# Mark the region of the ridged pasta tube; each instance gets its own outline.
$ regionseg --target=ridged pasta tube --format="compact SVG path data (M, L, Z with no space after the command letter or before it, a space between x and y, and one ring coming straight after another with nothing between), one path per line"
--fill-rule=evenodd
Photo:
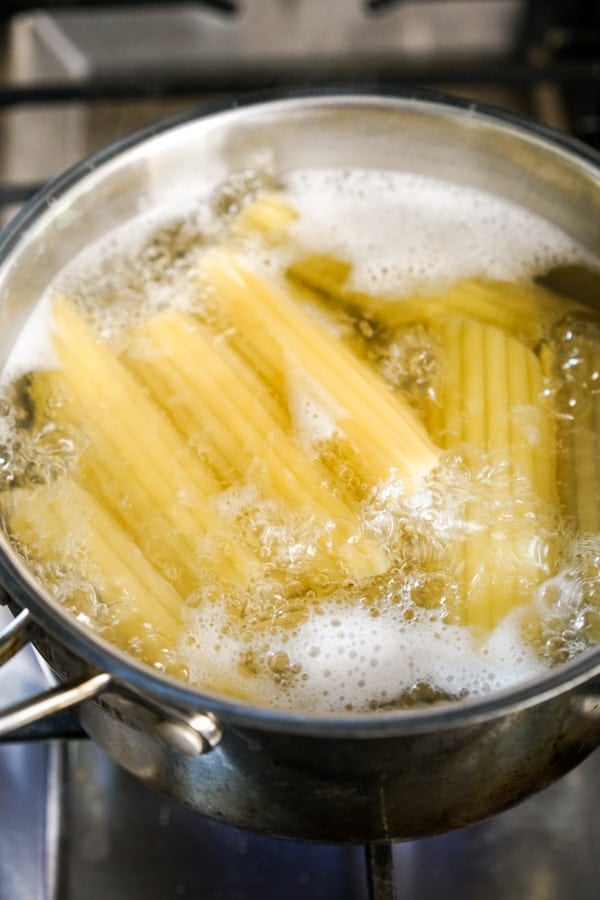
M88 446L82 456L82 472L92 490L98 491L103 503L125 524L145 554L165 571L172 572L175 583L182 592L192 591L199 585L203 565L211 566L215 554L214 537L223 531L211 499L217 488L212 473L185 443L164 413L151 401L146 392L110 350L95 340L69 302L61 298L55 302L53 339L57 354L62 364L61 376L72 398L63 412L79 425L86 436ZM255 559L249 551L233 538L219 545L218 572L227 581L243 584L255 569Z
M110 514L92 495L70 479L65 478L48 485L13 491L3 496L3 512L11 535L35 562L57 560L73 593L78 597L92 595L93 610L76 608L75 612L93 617L103 635L121 647L153 664L164 665L176 643L182 617L183 601L171 584L158 573Z
M360 467L364 479L373 486L394 476L405 480L408 492L438 463L439 452L412 410L404 400L391 392L378 376L308 312L301 308L283 291L242 267L230 254L212 251L202 262L202 275L224 308L233 326L241 332L251 334L257 352L276 369L282 364L289 390L294 382L297 389L313 399L335 424L335 430L347 441L355 465Z
M324 254L310 254L295 260L286 268L286 275L290 280L295 281L322 295L326 298L333 298L339 302L346 303L350 302L351 293L346 286L352 272L352 265L346 261Z
M100 502L132 537L153 565L171 581L184 596L192 594L199 585L199 561L192 542L178 530L169 509L160 505L174 500L162 484L148 474L141 459L135 462L120 453L119 444L112 441L94 419L86 418L86 410L72 397L60 371L34 373L30 391L35 403L39 397L50 397L51 415L45 423L42 417L38 419L39 427L47 427L47 423L67 425L69 429L69 440L75 447L76 465L71 475ZM200 544L203 535L198 531L195 543Z
M437 326L445 365L441 380L440 406L435 423L438 441L447 448L458 448L483 493L466 502L464 534L450 555L462 581L462 597L452 614L459 622L490 628L524 599L524 591L548 575L553 549L550 533L550 513L556 501L555 435L551 414L542 402L543 376L538 358L528 347L499 328L462 318L449 318Z
M330 315L340 311L354 322L369 317L390 328L396 328L417 322L424 323L437 320L445 312L441 305L430 300L425 302L419 298L388 299L357 291L348 287L348 282L352 273L352 267L349 263L327 255L311 254L293 261L286 269L286 278L294 290L300 290L301 296L308 297L323 304Z
M358 577L380 574L390 566L387 556L374 542L358 534L358 509L349 507L327 482L328 474L319 462L300 449L286 430L287 417L273 407L267 396L244 378L239 359L222 341L214 338L201 323L181 314L169 313L152 319L139 329L130 351L123 360L149 388L155 401L167 411L186 440L195 445L205 442L207 457L216 461L220 476L225 483L250 476L264 496L282 503L290 510L304 509L305 517L315 523L315 534L321 534L321 541L331 545L328 551L329 567L337 560L349 576Z
M287 269L286 276L355 316L359 310L363 315L372 315L389 327L396 328L413 321L435 322L445 315L455 315L467 317L500 328L533 344L557 322L567 314L582 308L580 304L536 284L493 280L471 279L459 281L448 289L435 294L396 299L378 297L348 288L348 282L352 269L348 263L329 256L314 254L296 260Z

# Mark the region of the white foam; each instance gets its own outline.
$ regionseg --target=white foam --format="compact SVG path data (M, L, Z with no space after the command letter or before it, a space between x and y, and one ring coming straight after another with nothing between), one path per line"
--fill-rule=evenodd
M467 628L442 624L430 611L422 611L409 622L405 617L406 608L403 604L391 605L374 618L369 607L358 605L348 606L322 604L299 629L246 641L223 631L222 611L210 604L194 612L190 621L191 641L188 636L180 643L179 654L190 670L191 680L198 684L209 685L226 672L230 690L264 705L318 713L333 713L351 709L357 712L392 703L416 685L425 684L448 695L483 695L540 674L547 668L521 640L516 616L505 620L482 645ZM283 680L273 677L267 661L285 653L294 675ZM264 669L251 676L240 669L240 662L250 650L265 661Z
M51 340L51 302L50 297L47 293L36 305L32 313L27 320L17 339L0 377L0 388L4 387L17 378L30 371L54 368L57 364Z
M296 630L272 629L247 637L226 628L225 610L209 600L189 613L189 623L177 652L189 669L191 682L200 685L223 684L229 691L265 705L326 713L390 703L419 682L451 695L487 693L541 673L546 667L523 642L517 615L508 617L482 645L468 629L442 623L437 615L397 596L377 605L377 617L356 592L353 602L322 602ZM337 172L314 170L289 174L287 194L300 213L291 233L294 251L329 253L352 262L354 288L386 296L433 290L465 277L519 279L559 264L585 260L584 254L564 233L528 212L478 191L415 175L368 171ZM22 333L3 375L5 380L32 369L55 365L49 338L49 292L63 289L94 305L104 334L117 333L140 302L147 315L168 306L184 308L198 301L189 258L184 269L175 267L157 281L132 264L151 229L146 221L134 227L129 223L98 247L90 248L50 288ZM290 368L290 408L300 443L305 447L333 435L340 413L321 389ZM385 542L395 532L389 520L401 506L402 490L394 500L394 484L381 487L367 527ZM291 251L282 249L255 258L252 263L272 275L282 272ZM220 497L231 516L250 504L242 487ZM435 520L440 544L445 543L445 529L456 527L452 509L442 505ZM424 489L412 498L414 527L421 503L423 520L428 519L433 500ZM281 677L269 667L269 661L285 653L290 676ZM250 651L265 664L253 674L242 671L241 664ZM179 210L169 210L164 221L177 217ZM107 307L104 300L116 296L117 302Z
M423 176L398 172L310 170L293 174L288 183L289 197L301 214L291 229L297 242L313 252L330 253L353 262L353 287L380 295L403 294L444 286L462 278L481 277L504 279L521 279L560 263L581 257L581 250L564 232L526 210L478 190Z

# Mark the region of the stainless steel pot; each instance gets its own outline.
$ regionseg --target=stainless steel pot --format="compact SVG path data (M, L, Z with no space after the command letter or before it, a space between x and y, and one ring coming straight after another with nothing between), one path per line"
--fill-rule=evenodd
M116 761L152 787L205 814L237 826L294 838L352 842L413 838L459 827L489 816L541 788L578 763L600 743L600 647L542 677L490 697L413 711L369 715L307 716L258 708L198 691L136 663L87 631L44 592L2 539L0 576L16 621L0 638L0 663L31 640L60 677L60 687L0 714L0 732L8 733L61 709L77 705L83 727ZM0 251L0 363L47 283L79 251L114 228L181 195L215 185L231 173L255 168L273 174L300 167L327 166L387 168L434 175L508 198L554 222L595 253L600 250L600 168L598 155L557 135L470 104L412 95L401 97L319 93L192 115L144 132L82 162L41 192L5 231Z

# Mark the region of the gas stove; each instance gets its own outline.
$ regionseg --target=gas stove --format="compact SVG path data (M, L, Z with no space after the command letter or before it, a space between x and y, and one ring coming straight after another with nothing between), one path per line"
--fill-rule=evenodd
M353 83L362 87L427 85L496 105L571 133L597 146L600 132L600 14L595 4L517 0L332 0L327 4L309 0L207 0L203 3L63 2L7 2L0 11L0 37L4 50L0 84L0 206L4 221L43 182L89 152L128 131L180 109L259 88ZM163 900L167 897L219 900L318 900L365 900L370 897L401 900L530 898L534 900L593 900L600 882L600 817L600 750L551 788L491 820L454 833L385 848L309 845L251 835L207 820L152 793L119 768L78 732L57 728L0 746L0 900ZM29 647L0 670L0 696L4 705L45 688L53 676ZM9 615L0 607L0 627Z
M305 844L258 836L215 823L162 798L119 768L91 741L75 738L68 740L21 741L0 747L0 894L2 900L164 900L168 898L230 900L367 900L371 897L402 900L463 900L533 898L544 900L595 900L600 876L600 818L597 813L600 790L600 750L552 787L490 820L450 834L393 845L391 851L395 896L390 886L369 887L365 847ZM0 672L0 693L4 704L46 687L50 676L31 649L25 649Z

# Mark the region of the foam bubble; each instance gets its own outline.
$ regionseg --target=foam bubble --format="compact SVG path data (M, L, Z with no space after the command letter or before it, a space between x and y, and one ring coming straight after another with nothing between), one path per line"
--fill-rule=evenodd
M405 703L415 688L426 684L433 693L451 697L483 695L542 673L547 666L523 643L516 616L507 618L483 644L466 628L444 624L430 611L420 611L407 623L405 603L392 604L374 617L369 606L332 604L320 604L303 625L291 632L283 631L247 640L226 629L222 610L209 604L191 613L188 633L178 649L194 683L210 686L227 674L228 688L234 694L268 706L325 714L349 710L357 712ZM284 666L270 666L271 661L285 659ZM251 671L244 662L250 657L255 661Z
M521 279L564 262L580 258L583 252L566 234L550 223L502 199L465 186L459 186L433 178L400 172L311 170L294 173L287 182L290 198L301 214L292 229L297 242L309 250L336 255L354 262L353 285L356 289L384 295L403 294L445 286L463 278Z
M51 334L51 306L50 297L47 293L35 307L18 336L7 362L0 376L0 388L3 388L22 375L33 370L51 369L57 366L56 356L52 347Z
M295 628L237 629L230 623L225 606L210 600L194 604L177 650L178 659L189 668L190 682L270 706L325 713L386 707L407 699L424 686L442 696L481 695L542 673L549 664L525 643L518 612L506 618L483 643L469 629L444 623L440 613L416 604L409 579L399 580L376 605L366 601L359 584L331 598L315 600L307 619ZM301 215L292 226L290 246L270 249L267 255L248 245L246 262L272 277L281 275L293 255L312 252L342 257L353 264L352 288L385 297L436 290L465 277L480 277L517 280L559 264L587 261L582 250L554 226L499 198L430 178L394 172L313 170L291 173L285 180L287 195ZM121 330L168 307L195 310L199 299L194 267L204 248L221 235L222 223L211 217L204 200L125 225L100 244L87 249L51 286L23 331L3 375L4 383L27 371L55 365L49 334L50 296L66 292L95 319L99 335L118 340ZM381 484L364 510L363 528L383 546L397 553L400 542L410 540L412 556L427 536L427 553L442 552L465 524L458 515L467 498L486 499L485 483L477 494L461 467L446 470L453 483L429 481L406 500L402 483ZM291 363L287 373L289 407L300 445L307 450L334 435L341 414L325 391ZM257 505L253 524L271 558L284 559L291 573L301 572L311 540L316 540L298 509L282 522ZM220 509L239 519L256 503L253 489L240 484L219 496ZM405 360L393 358L387 367L405 373ZM514 413L527 420L527 408ZM260 589L268 595L267 576Z

